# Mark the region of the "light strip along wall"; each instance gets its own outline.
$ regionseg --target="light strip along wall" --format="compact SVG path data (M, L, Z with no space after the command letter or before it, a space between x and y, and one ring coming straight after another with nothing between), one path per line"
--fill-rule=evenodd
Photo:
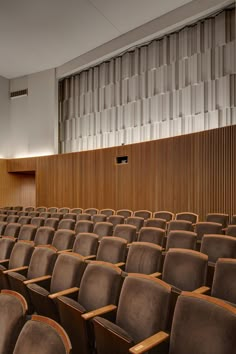
M61 153L88 150L122 145L191 133L236 124L236 56L235 9L223 11L214 17L206 19L141 47L63 80L59 84L59 148Z

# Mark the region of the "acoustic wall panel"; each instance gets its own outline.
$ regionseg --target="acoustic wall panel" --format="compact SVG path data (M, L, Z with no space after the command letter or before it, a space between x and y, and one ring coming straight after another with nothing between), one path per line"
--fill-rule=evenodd
M70 146L74 149L93 149L155 139L183 134L235 124L235 118L236 96L236 59L235 9L228 9L212 17L199 22L125 53L117 57L61 81L59 89L59 143L61 152L65 151L69 152Z

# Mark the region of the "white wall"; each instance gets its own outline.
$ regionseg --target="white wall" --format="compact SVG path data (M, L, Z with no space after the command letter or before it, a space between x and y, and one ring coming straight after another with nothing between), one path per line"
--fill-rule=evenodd
M57 113L57 84L55 76L55 69L51 69L42 72L19 78L10 81L10 88L11 92L28 88L28 96L19 97L10 100L10 113L9 118L10 140L11 140L8 157L12 158L17 157L22 157L42 155L47 155L57 153L58 149L57 136L58 132Z
M9 128L9 80L4 78L0 76L0 128L0 157L6 157L8 154Z

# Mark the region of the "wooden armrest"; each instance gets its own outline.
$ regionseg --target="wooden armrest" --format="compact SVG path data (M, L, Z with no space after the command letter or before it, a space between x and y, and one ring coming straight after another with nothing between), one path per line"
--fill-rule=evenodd
M60 254L68 252L72 252L72 249L67 249L65 250L57 251L57 254Z
M28 268L28 266L23 266L21 267L15 268L3 271L4 274L7 274L11 272L19 272L25 270L29 269Z
M169 334L165 333L167 332L160 331L162 332L159 332L139 343L129 349L129 352L132 353L139 354L147 352L149 350L155 346L156 346L169 338Z
M24 281L23 283L26 285L29 284L36 283L47 280L51 279L52 276L50 275L47 275L39 277Z
M85 256L84 259L86 260L95 259L96 257L96 255L91 255L89 256Z
M131 243L127 243L127 248L131 246L133 244Z
M201 286L203 287L198 288L193 291L193 293L200 294L204 294L209 292L210 291L210 287L205 286Z
M3 260L0 260L0 264L8 263L10 260L11 259L7 259Z
M121 262L113 264L118 267L121 267L125 265L125 262Z
M150 276L158 278L163 274L159 272L155 272L155 273L150 274Z
M51 294L48 296L50 299L54 299L60 296L64 296L69 295L75 293L79 291L79 288L78 287L74 287L72 288L66 289L62 291L55 293Z
M90 320L92 318L96 316L100 316L104 314L109 313L109 312L117 310L117 306L113 305L108 305L101 308L97 309L93 311L88 312L82 315L81 317L86 320Z

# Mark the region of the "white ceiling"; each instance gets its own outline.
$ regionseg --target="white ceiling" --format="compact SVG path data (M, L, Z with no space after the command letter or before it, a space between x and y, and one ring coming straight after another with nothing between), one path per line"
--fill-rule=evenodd
M7 78L13 78L59 66L137 27L192 1L190 0L66 0L0 0L0 75Z

